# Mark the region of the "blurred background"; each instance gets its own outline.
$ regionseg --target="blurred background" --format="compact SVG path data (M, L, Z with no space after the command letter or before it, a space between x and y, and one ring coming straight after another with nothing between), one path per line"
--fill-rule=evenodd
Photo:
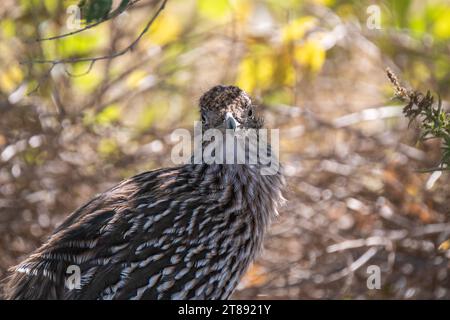
M193 129L193 121L198 118L198 99L205 90L218 83L238 85L254 97L269 128L280 128L281 156L288 184L285 196L288 200L266 239L264 252L249 270L232 298L239 299L373 299L450 299L450 209L450 173L417 171L436 166L441 156L441 145L435 140L419 143L419 129L402 116L402 104L392 99L394 92L385 74L385 67L391 67L409 87L440 94L444 107L448 106L450 77L450 2L443 0L354 1L338 0L283 1L269 0L169 0L155 20L151 22L163 0L106 1L107 12L91 12L105 7L105 0L77 1L38 0L3 0L0 9L0 279L5 277L8 269L36 249L68 214L96 194L139 172L170 165L171 133L176 128ZM368 288L369 265L381 268L381 289ZM87 26L86 30L69 36L48 40L44 38L73 32Z

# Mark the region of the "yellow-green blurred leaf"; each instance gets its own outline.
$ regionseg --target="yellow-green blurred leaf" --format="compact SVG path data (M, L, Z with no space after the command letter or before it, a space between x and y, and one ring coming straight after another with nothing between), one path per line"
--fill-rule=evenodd
M90 54L94 54L96 49L100 48L105 42L108 38L98 36L99 33L93 32L91 30L86 31L88 32L84 32L75 36L67 37L63 38L58 41L58 46L59 52L62 57L81 56Z
M149 34L149 38L153 44L164 45L177 39L182 30L182 25L179 18L175 14L168 12L163 15L159 16L157 20L153 23L152 28Z
M101 125L105 125L110 124L118 120L119 120L121 112L120 113L120 108L117 104L113 104L103 109L96 117L95 122Z
M342 4L336 9L336 13L341 17L345 18L350 17L355 15L355 11L354 7L350 4L345 3L343 4Z
M105 139L101 139L98 145L97 149L101 156L108 157L110 157L116 155L119 151L119 147L117 141L111 138L103 138Z
M60 1L50 0L44 0L45 7L48 8L46 9L52 13L55 13L57 8L58 8L59 2Z
M282 39L284 43L289 42L303 38L304 34L317 25L317 19L314 17L308 16L307 16L294 20L285 26L282 30Z
M438 20L435 20L433 28L433 32L435 36L441 39L446 39L450 38L450 9L446 9L441 12L440 13L437 19Z
M275 69L273 76L273 80L274 84L286 86L290 86L294 85L296 78L294 66L292 59L292 55L289 47L284 47L282 51L278 55L278 52L273 58L276 64Z
M198 0L197 3L199 12L206 17L210 19L223 19L229 16L231 12L231 8L230 4L228 0Z
M423 13L415 13L411 18L409 24L409 26L411 30L416 36L420 36L424 34L425 33L427 29L427 25L426 20L423 15Z
M20 83L23 79L23 73L19 66L17 64L13 64L15 65L12 65L4 71L0 72L0 88L7 92L10 92L14 90Z
M140 112L138 120L136 123L136 128L140 131L144 131L151 127L158 127L162 119L167 118L167 113L169 108L168 103L169 98L165 98L159 97L161 98L155 98L151 105L147 106Z
M92 70L87 74L82 76L71 78L73 83L76 88L87 93L89 93L95 90L100 83L101 81L101 76L96 72ZM73 73L76 74L81 74L82 72L78 73Z
M419 61L415 61L413 64L412 70L414 71L415 78L420 79L420 81L425 81L429 79L431 75L429 67L423 62Z
M277 90L275 90L269 93L264 95L263 99L264 103L270 106L280 104L284 104L288 105L292 104L293 95L292 94L286 87L284 87Z
M3 19L0 23L0 31L5 38L11 38L11 37L15 36L16 30L16 23L11 19Z
M435 61L434 75L439 79L445 79L450 69L450 62L448 58L449 57L443 56L442 57L438 57Z
M42 165L45 161L45 159L47 155L47 153L40 150L36 148L28 148L23 152L21 156L22 158L27 164L32 165Z
M309 0L310 2L321 5L326 6L330 6L334 4L335 2L335 0Z
M323 47L320 42L316 40L311 39L300 45L296 46L295 51L295 58L298 63L303 66L308 67L311 71L316 72L320 71L325 61L326 53Z
M129 75L126 81L127 85L131 88L135 88L139 86L142 80L146 78L148 75L148 73L146 71L142 70L136 70Z
M252 9L255 3L251 0L230 0L229 2L233 16L233 19L237 22L246 22L252 13ZM245 28L243 24L241 25Z
M272 82L272 78L274 73L275 67L275 57L268 54L254 56L250 55L243 59L240 64L237 79L237 85L247 91L252 92L256 88L263 89L269 87Z
M20 4L22 8L22 10L26 10L33 9L37 7L41 4L41 1L39 0L20 0Z
M395 24L400 28L405 28L407 24L407 21L409 17L409 9L411 4L411 0L388 0L387 3L395 19Z

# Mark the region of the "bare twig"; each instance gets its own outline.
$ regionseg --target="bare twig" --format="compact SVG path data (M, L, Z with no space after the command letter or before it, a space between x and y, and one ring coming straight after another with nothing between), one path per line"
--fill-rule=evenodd
M52 70L55 68L56 64L52 64L48 70L46 72L41 78L42 79L38 80L38 83L35 88L28 92L28 95L32 95L33 94L39 90L43 82L50 77Z
M113 59L123 55L128 52L134 49L135 47L144 35L149 29L153 23L165 7L168 0L163 0L160 6L156 12L148 22L144 28L135 40L129 45L125 48L117 52L107 55L95 57L81 58L68 58L56 60L48 59L34 60L24 61L20 64L50 64L54 65L66 63L70 63L89 62L91 63L90 69L92 69L93 65L98 61L102 60Z
M327 247L327 252L330 253L342 251L346 250L364 247L381 246L388 246L392 244L392 239L384 237L375 236L364 239L347 240L343 242L331 245Z
M362 255L348 267L329 276L327 282L333 282L339 280L356 271L368 262L371 258L375 256L378 251L378 249L377 248L371 247Z
M128 3L126 7L119 10L119 8L115 10L106 17L94 23L88 25L80 29L66 33L49 37L43 38L39 38L32 40L26 41L29 42L39 42L55 40L60 39L80 33L87 30L95 27L102 23L115 18L123 12L127 10L135 4L141 0L136 0Z
M68 76L73 77L80 77L85 75L89 73L92 69L95 63L95 61L91 61L89 65L89 66L86 71L79 74L74 74L67 70L67 68L64 69L65 72Z

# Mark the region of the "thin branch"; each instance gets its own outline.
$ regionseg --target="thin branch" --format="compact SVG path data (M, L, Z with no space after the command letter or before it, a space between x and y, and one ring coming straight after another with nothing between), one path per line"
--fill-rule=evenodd
M59 35L49 37L45 38L39 38L32 40L25 41L29 43L34 42L39 42L55 40L60 39L80 33L84 31L95 27L102 23L112 19L116 17L131 7L136 3L140 1L141 0L136 0L131 2L124 8L119 10L119 8L115 10L106 17L105 18L94 23L88 25L80 29Z
M392 245L392 240L386 237L374 236L368 238L362 239L348 240L328 246L326 250L328 254L329 253L344 251L350 249L365 247L382 246L387 246Z
M153 16L148 22L137 38L129 45L125 48L119 51L112 54L97 57L89 58L68 58L56 60L45 60L47 59L40 60L36 60L22 61L21 64L34 64L32 63L41 64L50 64L54 65L68 63L91 62L90 70L94 66L92 65L101 60L113 59L123 55L129 51L133 50L134 48L149 29L153 23L165 7L168 0L163 0L161 5Z
M57 64L52 64L51 66L43 76L38 81L38 83L35 88L31 90L31 91L26 94L28 95L32 95L37 92L40 88L43 82L49 78L51 74L52 71L56 65Z
M64 68L65 73L70 77L80 77L85 75L89 73L92 69L95 63L95 61L91 61L91 64L90 62L89 66L86 71L79 74L74 74L70 72L70 71L66 69L68 68Z
M362 255L355 261L349 266L342 270L332 274L328 276L327 283L333 282L339 280L356 271L364 265L373 257L377 254L378 250L377 248L371 247Z

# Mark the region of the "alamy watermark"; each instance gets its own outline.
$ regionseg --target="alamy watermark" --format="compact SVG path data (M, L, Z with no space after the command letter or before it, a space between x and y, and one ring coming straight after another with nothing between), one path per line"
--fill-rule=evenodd
M377 289L381 289L381 270L379 266L375 265L369 265L367 268L367 274L369 274L369 275L366 282L367 288L371 290Z
M194 138L188 129L177 129L172 133L171 138L176 143L172 149L171 156L172 162L177 165L186 164L246 164L259 169L262 175L273 175L278 173L279 169L279 129L228 129L224 130L214 129L209 129L203 132L200 121L194 123Z
M370 5L369 7L368 5L366 12L368 15L368 17L366 21L366 25L369 30L380 30L381 28L381 8L377 5Z
M72 290L77 289L81 289L81 270L79 266L77 265L69 265L66 270L66 274L68 275L65 280L65 285L67 289Z
M79 6L77 5L71 5L67 7L66 12L68 16L66 20L66 26L68 30L76 30L81 29L81 10Z

